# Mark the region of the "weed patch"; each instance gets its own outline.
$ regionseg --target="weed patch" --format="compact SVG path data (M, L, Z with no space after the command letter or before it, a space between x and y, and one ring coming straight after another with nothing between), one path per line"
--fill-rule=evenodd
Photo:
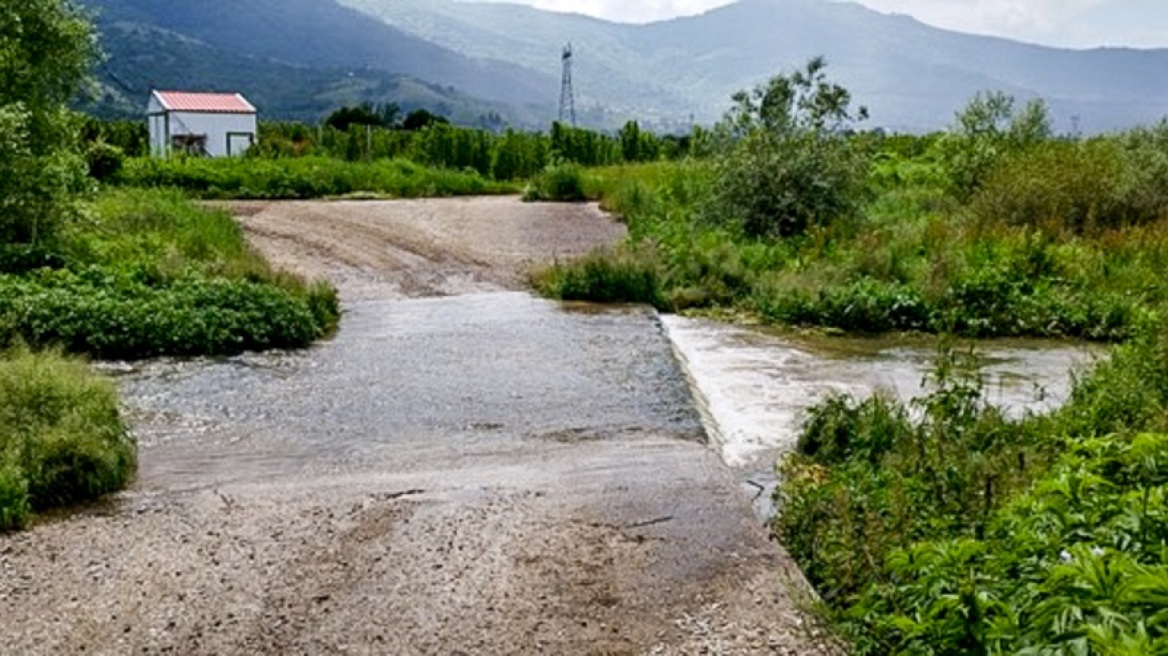
M0 531L21 528L33 512L92 499L127 486L136 467L136 447L127 432L119 413L117 395L113 383L94 374L85 363L52 353L32 353L21 347L0 360Z

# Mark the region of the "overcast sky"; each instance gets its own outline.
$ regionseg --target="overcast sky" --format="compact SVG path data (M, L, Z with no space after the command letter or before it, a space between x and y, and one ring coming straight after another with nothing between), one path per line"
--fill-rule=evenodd
M1089 47L1103 45L1128 45L1140 47L1168 47L1168 3L1163 0L856 0L878 11L909 14L925 22L949 29L1001 36L1033 42L1072 47ZM619 21L644 22L697 13L726 4L732 0L512 0L552 10L577 12Z

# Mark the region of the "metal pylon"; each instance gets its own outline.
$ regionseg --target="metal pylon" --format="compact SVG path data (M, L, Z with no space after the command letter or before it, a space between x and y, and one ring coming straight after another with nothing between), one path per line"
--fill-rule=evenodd
M559 114L559 119L561 123L569 122L574 128L577 123L572 75L572 69L573 53L571 43L564 47L562 58L563 68L562 87Z

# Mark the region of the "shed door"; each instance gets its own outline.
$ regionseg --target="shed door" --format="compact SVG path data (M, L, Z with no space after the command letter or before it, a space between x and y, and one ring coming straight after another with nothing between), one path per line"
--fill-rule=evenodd
M227 152L229 156L238 156L244 154L252 145L254 141L254 135L249 133L231 133L227 134L228 146Z

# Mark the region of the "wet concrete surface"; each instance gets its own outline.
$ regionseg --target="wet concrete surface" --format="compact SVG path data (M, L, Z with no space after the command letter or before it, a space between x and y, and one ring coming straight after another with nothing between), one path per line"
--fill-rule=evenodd
M524 293L499 293L438 299L357 302L348 306L341 331L334 340L301 353L254 354L220 361L159 361L121 370L116 376L137 420L141 447L152 456L143 460L139 485L145 490L175 490L299 476L384 471L402 472L486 457L504 458L553 446L645 435L667 435L699 445L705 437L654 313L648 308L617 309L601 312L574 312Z

